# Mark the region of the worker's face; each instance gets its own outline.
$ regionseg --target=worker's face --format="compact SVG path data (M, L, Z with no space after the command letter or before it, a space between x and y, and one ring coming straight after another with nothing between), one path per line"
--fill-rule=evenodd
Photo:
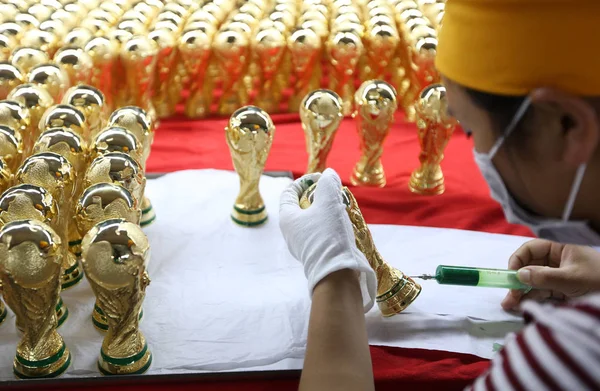
M569 149L580 149L579 154L591 158L596 147L590 152L583 150L583 143L574 142L565 129L565 116L578 120L577 113L571 115L570 108L565 108L562 100L556 99L550 93L550 98L545 97L540 101L533 100L530 110L528 123L518 128L506 140L493 158L493 164L501 176L508 190L522 206L537 215L559 218L563 212L574 177L576 168L583 162L569 156L574 154ZM447 79L443 79L446 88L449 108L464 130L471 133L476 151L487 154L500 136L498 125L493 123L493 119L487 111L477 106L462 86ZM589 216L576 216L577 207L572 217L585 219ZM511 122L509 117L505 123ZM593 142L593 136L588 141Z

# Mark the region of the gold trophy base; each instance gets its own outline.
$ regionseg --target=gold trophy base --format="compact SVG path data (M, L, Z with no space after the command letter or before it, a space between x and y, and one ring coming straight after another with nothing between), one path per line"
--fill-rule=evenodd
M5 319L7 315L7 311L5 306L3 302L1 300L0 303L0 324L2 324Z
M105 315L101 308L100 309L96 303L92 314L92 320L94 327L98 330L102 332L108 332L108 323ZM143 309L140 310L139 319L141 320L143 317Z
M267 221L268 217L265 206L263 206L257 209L250 210L242 209L234 205L234 207L231 216L232 219L236 224L247 227L255 227L263 224Z
M32 361L26 359L22 357L17 353L13 363L13 371L17 377L23 379L46 378L51 378L59 376L66 371L70 364L71 360L70 351L63 342L62 346L56 353L49 357L40 360Z
M371 174L367 173L358 169L354 170L351 176L350 181L353 186L378 187L385 187L386 183L386 179L385 174L382 168Z
M123 358L110 357L101 350L101 355L98 361L98 368L103 375L133 375L145 373L150 367L152 360L152 355L148 348L147 342L145 343L143 349L138 353L132 356Z
M398 281L393 287L386 292L378 295L376 301L383 316L388 317L395 315L405 310L419 295L422 287L413 280L396 269L392 269L392 272L396 274Z
M81 281L83 277L83 273L78 261L68 269L64 271L62 278L62 282L61 289L64 290L68 289L74 286Z
M445 190L444 177L440 166L438 165L433 168L429 167L421 167L413 172L411 175L408 186L410 191L417 194L426 195L438 195L443 194Z
M140 226L143 227L147 226L154 222L156 218L156 215L153 207L150 201L147 197L144 197L142 203L141 208L142 206L142 214L140 222Z

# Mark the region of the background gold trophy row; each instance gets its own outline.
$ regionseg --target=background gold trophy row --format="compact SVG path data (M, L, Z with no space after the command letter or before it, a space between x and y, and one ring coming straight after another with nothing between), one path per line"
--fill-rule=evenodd
M151 205L144 195L145 183L145 165L153 135L153 125L148 115L139 107L122 107L109 115L103 93L93 87L81 84L63 92L41 83L19 85L7 94L9 99L0 101L0 211L0 279L4 300L16 316L16 324L22 335L17 345L13 371L20 378L54 377L63 373L71 363L71 353L56 329L67 319L68 310L60 297L61 290L70 288L81 280L84 271L96 297L91 317L95 327L106 332L98 363L99 370L105 374L141 373L150 366L151 355L144 337L138 327L146 287L150 281L146 271L149 254L149 243L140 226L152 222L154 217ZM0 301L0 322L6 318L5 305ZM53 104L62 96L61 104Z
M88 83L104 92L109 108L136 105L159 117L172 116L178 103L184 103L187 117L202 117L214 112L230 114L239 107L253 103L269 112L297 111L301 100L308 92L320 88L330 88L343 98L345 116L352 111L352 97L359 80L382 79L394 85L400 96L400 105L413 120L415 100L420 90L439 79L432 66L437 44L437 29L443 17L445 2L440 0L246 0L151 0L141 1L119 0L45 1L8 0L0 6L0 59L6 62L0 66L0 98L4 98L10 89L22 82L46 79L58 89L64 84L61 76L35 67L53 60L65 70L73 83Z

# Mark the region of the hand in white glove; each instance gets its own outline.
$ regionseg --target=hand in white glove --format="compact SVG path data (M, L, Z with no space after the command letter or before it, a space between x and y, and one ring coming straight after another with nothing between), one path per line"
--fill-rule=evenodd
M295 181L282 193L280 207L280 227L291 254L303 264L305 274L308 280L311 297L314 288L323 278L332 273L344 269L351 269L359 272L359 276L365 313L373 306L377 288L376 276L365 257L356 247L353 229L342 198L341 190L342 186L340 178L335 171L328 169L322 174L309 174ZM314 194L314 201L310 207L304 210L299 207L299 200L305 190L318 180L318 185Z

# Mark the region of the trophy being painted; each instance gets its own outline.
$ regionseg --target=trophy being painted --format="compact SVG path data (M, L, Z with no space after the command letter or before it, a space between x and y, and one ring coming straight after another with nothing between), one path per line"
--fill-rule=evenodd
M95 225L103 221L114 219L123 219L135 224L139 224L141 214L139 210L135 207L136 201L129 191L122 186L109 183L100 183L87 187L77 203L75 215L76 224L79 232L82 237L86 235ZM108 330L108 323L105 315L96 302L92 315L92 321L94 326L100 331L104 331ZM140 312L140 319L142 316L142 312Z
M352 224L358 249L363 253L376 274L378 284L376 301L383 316L392 316L403 311L417 298L421 291L421 286L408 276L386 263L378 251L373 240L371 233L363 217L356 200L348 188L344 187L341 190L341 195ZM300 202L300 208L307 209L313 202L318 182L307 189L301 197Z
M150 118L145 111L138 107L132 106L117 109L109 118L108 123L108 127L122 127L133 133L141 145L142 155L142 159L139 161L145 173L146 161L150 153L150 150L154 135L154 125ZM156 215L152 204L148 198L144 196L141 205L142 213L141 226L144 227L154 222ZM122 152L125 152L136 158L137 151L130 149L128 151L122 150ZM97 142L96 145L101 144Z
M411 192L427 195L436 195L441 194L445 191L444 178L440 165L444 155L444 150L456 126L456 120L447 113L446 89L440 84L433 84L422 91L416 107L418 136L421 149L419 156L420 167L411 174L409 188Z
M17 346L16 355L13 364L13 371L18 378L39 378L60 376L68 367L71 359L70 351L56 330L57 320L55 309L59 296L61 281L63 254L60 237L46 224L33 220L19 220L7 224L0 232L0 274L4 299L17 318L17 323L23 326L23 335Z
M62 240L64 269L63 285L67 288L72 286L81 280L81 273L77 259L69 250L68 242L69 232L69 224L71 215L72 201L76 175L73 167L66 158L58 154L51 152L46 152L33 155L27 158L19 169L16 175L16 183L30 184L42 187L48 191L58 203L59 213L59 220L56 225L55 230L60 236Z
M182 71L189 80L189 95L185 105L185 115L191 118L199 118L207 116L210 112L210 105L212 101L212 78L207 73L211 51L211 44L214 33L209 29L192 29L184 32L179 40L178 47L183 69Z
M351 183L356 186L369 186L384 187L386 183L385 175L381 161L381 157L383 153L383 143L389 132L397 107L396 90L389 84L380 80L365 81L355 93L355 111L353 115L355 119L360 141L360 147L362 155L355 167L351 179Z
M321 73L321 64L322 42L320 37L313 31L309 29L301 29L294 32L288 39L288 46L290 53L290 59L292 67L292 72L295 76L294 92L292 96L289 100L289 111L294 112L300 107L301 101L309 92L319 88Z
M309 158L307 173L318 172L324 171L327 167L327 158L332 146L335 135L343 118L342 109L342 100L335 92L328 90L317 90L308 94L301 103L299 111L306 139L306 146Z
M242 226L251 227L263 224L267 219L267 212L262 198L259 191L259 183L272 143L275 131L275 127L269 115L262 110L254 106L246 106L233 113L225 130L226 138L231 154L234 167L240 178L240 191L236 199L231 216L234 222Z
M108 115L107 107L104 95L101 91L94 87L86 85L79 85L70 88L66 93L61 103L73 106L79 110L84 114L87 127L87 134L83 137L87 140L93 139L105 125Z
M83 239L83 255L82 260L87 278L97 299L97 304L106 316L108 330L102 344L98 366L101 372L106 375L142 374L151 366L152 357L146 339L139 329L139 316L145 295L146 287L151 283L146 269L150 254L150 248L148 240L139 226L121 219L114 219L101 222L93 227Z

